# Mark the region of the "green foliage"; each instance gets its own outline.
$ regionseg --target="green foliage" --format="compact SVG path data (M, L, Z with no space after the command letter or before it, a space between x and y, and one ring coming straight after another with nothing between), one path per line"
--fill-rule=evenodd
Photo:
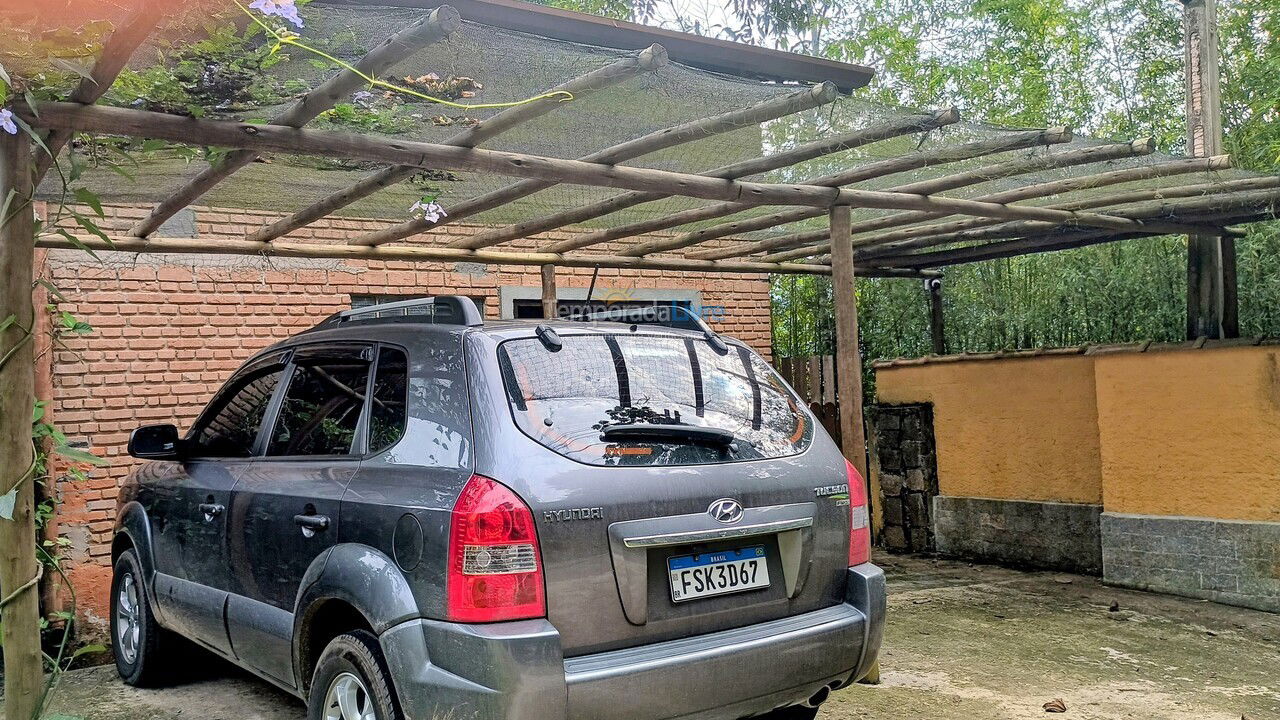
M1162 151L1181 152L1185 147L1182 6L1160 0L883 0L825 5L818 0L735 0L732 9L740 25L725 36L792 48L875 67L876 78L859 96L884 105L937 108L955 104L967 119L1034 128L1062 124L1099 137L1153 137ZM1185 239L1153 238L1050 254L947 268L944 293L948 349L952 352L1142 340L1179 341L1185 332ZM1239 166L1266 172L1280 172L1280 2L1272 0L1222 0L1219 5L1224 126L1227 148ZM927 302L921 282L872 279L859 283L860 327L865 359L930 353ZM1280 225L1259 223L1237 242L1241 333L1280 335ZM827 280L785 277L774 279L774 351L778 357L830 351L833 323ZM766 129L775 147L795 135L796 127L776 122Z
M621 20L630 21L636 19L635 4L629 0L531 0L538 4L591 14Z
M115 105L196 116L230 113L247 106L257 107L282 103L300 88L295 82L287 82L268 73L272 67L289 58L286 54L274 51L272 44L264 42L261 29L253 25L242 31L230 23L209 23L206 28L207 36L202 40L180 48L162 62L137 70L126 68L107 94L107 100Z

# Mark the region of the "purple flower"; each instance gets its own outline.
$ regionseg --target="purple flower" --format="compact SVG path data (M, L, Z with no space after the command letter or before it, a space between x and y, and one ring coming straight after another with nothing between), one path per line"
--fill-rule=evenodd
M269 16L277 16L283 18L299 28L303 28L303 22L298 13L294 0L255 0L248 6Z
M363 105L371 105L376 98L376 94L367 90L361 90L354 93L352 98L355 103Z
M429 221L433 223L437 223L447 215L442 206L434 201L424 198L412 204L410 211L416 218Z
M10 134L16 135L18 132L18 127L14 121L12 112L8 109L0 109L0 129Z

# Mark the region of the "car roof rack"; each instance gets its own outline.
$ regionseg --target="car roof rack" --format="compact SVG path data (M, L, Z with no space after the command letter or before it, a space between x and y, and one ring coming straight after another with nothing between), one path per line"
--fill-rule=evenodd
M649 306L622 308L613 308L570 315L568 320L591 322L616 322L635 325L649 325L701 332L716 351L722 355L728 352L727 344L706 323L699 315L688 308L676 303Z
M407 322L476 327L484 325L483 317L474 302L468 297L456 295L442 295L374 305L341 311L330 316L311 329L329 329L353 322Z

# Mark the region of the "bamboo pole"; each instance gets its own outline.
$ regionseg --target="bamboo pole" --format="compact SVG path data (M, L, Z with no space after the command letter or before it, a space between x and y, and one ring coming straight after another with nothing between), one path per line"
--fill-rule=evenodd
M581 161L613 165L665 149L792 114L833 101L839 95L834 85L824 83L798 92L764 101L756 105L689 122L642 136L581 157ZM410 221L353 239L352 244L378 245L412 236L450 222L454 222L494 208L554 186L554 182L539 180L524 180L471 199L465 200L449 209L449 217L438 223L421 220Z
M345 158L455 170L482 171L511 176L546 179L565 183L646 191L660 191L683 196L748 204L826 207L841 205L887 209L923 210L1012 219L1040 220L1059 224L1070 223L1120 230L1141 230L1137 221L1096 214L896 193L811 185L744 182L650 169L598 164L525 154L376 138L357 134L186 117L130 109L38 101L36 111L21 104L16 108L24 120L41 127L78 129L221 146ZM1203 232L1203 228L1184 225L1166 232Z
M451 36L461 25L460 15L452 6L442 5L426 16L397 33L366 54L355 66L365 76L377 76L393 67L414 52ZM130 229L129 235L145 237L153 233L167 220L236 172L260 157L260 153L252 149L243 149L226 154L217 164L209 166L156 206L149 214ZM270 121L272 125L295 127L303 126L366 84L364 77L348 69L344 69L301 98Z
M726 177L744 177L793 165L818 157L913 133L926 131L958 122L961 115L955 107L930 114L905 118L836 136L832 141L815 141L791 150L728 166L704 174ZM725 204L713 204L635 223L586 233L571 239L550 244L541 249L552 252L566 252L612 241L618 239L648 234L690 223L720 217L737 211L736 205L729 204L733 210L726 210ZM600 209L612 212L613 208L603 204ZM606 213L602 212L582 218L589 219ZM654 197L641 200L645 202L662 198Z
M837 187L883 177L902 172L1032 147L1069 142L1073 136L1068 128L1053 128L1046 130L1011 134L995 138L924 152L918 152L867 164L811 180L809 184ZM628 254L645 254L683 248L728 236L764 229L822 216L826 211L811 209L795 209L721 224L655 242L643 243L628 250ZM746 210L746 206L733 206L726 204L718 207L726 215Z
M1183 159L1135 168L1130 168L1036 184L976 198L981 201L1007 203L1138 181L1185 174L1205 173L1228 169L1232 166L1229 155L1202 159ZM984 218L910 227L890 233L866 234L860 230L854 237L853 244L855 248L874 246L898 240L956 230L983 227L998 224L998 220ZM829 250L829 244L823 243L817 246L801 247L767 255L763 259L767 261L778 262L815 255ZM897 213L884 219L897 218L893 226L913 224L947 216L933 213ZM884 224L874 221L865 226L868 230L883 228ZM690 256L706 259L724 259L720 258L705 258L699 252ZM805 239L797 236L797 243Z
M0 498L15 492L11 518L0 517L0 624L3 629L5 719L10 720L33 720L38 714L43 681L43 668L39 632L39 565L37 561L34 505L33 450L30 425L34 403L34 341L35 309L33 305L34 227L31 149L26 133L12 135L0 132L0 206L6 207L6 216L0 219L0 326L9 323L0 333L0 433Z
M1154 152L1154 143L1149 137L1131 142L1096 146L1053 154L1046 154L996 163L964 172L890 188L894 192L903 192L927 195L979 184L993 180L1036 172L1146 155ZM715 259L750 255L760 252L825 241L829 237L825 229L783 235L754 242L745 243L688 254L692 257ZM905 225L941 216L927 213L897 213L859 223L856 234ZM990 201L990 197L977 199Z
M82 78L68 98L70 102L93 104L108 91L137 48L152 32L162 16L164 5L158 0L148 0L139 4L121 26L113 31L105 43L88 77ZM38 185L54 164L58 155L72 137L73 133L67 130L54 130L42 139L48 151L38 150L34 160L34 184Z
M407 179L420 170L417 166L395 165L375 172L351 185L336 191L304 208L249 235L250 240L267 242L301 228L378 191ZM660 45L655 44L630 57L624 58L556 86L546 93L567 92L579 98L624 82L644 73L666 66L669 61L665 49ZM560 98L549 98L540 101L508 108L446 140L443 144L460 147L475 147L519 125L545 115L565 104Z

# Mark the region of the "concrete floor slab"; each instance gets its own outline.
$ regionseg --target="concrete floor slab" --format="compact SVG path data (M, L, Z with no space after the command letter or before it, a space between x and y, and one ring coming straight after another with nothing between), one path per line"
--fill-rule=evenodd
M964 718L968 720L1011 720L1041 716L1083 720L1227 720L1280 718L1280 616L1181 598L1108 588L1092 577L1022 571L922 558L880 555L877 559L890 575L889 621L882 658L882 685L852 687L836 693L821 713L822 720L899 720L903 718ZM168 689L143 691L123 687L110 666L67 673L55 701L54 712L87 720L300 720L305 714L297 700L212 659L207 671ZM1047 715L1041 706L1057 697L1067 705L1065 715Z

